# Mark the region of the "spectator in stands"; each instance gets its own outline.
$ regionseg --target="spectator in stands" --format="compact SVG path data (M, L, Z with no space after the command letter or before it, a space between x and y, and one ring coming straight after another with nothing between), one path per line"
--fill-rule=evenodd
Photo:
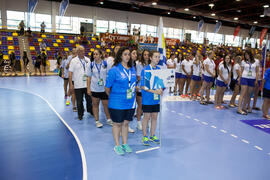
M85 27L81 25L80 30L81 37L82 36L84 36L85 32Z
M10 62L11 72L12 70L15 74L16 77L17 75L16 70L15 65L16 67L16 57L14 52L10 52L12 53L9 55Z
M45 33L45 30L46 26L44 22L45 21L43 21L40 26L41 27L41 31L39 32L44 33Z
M44 51L43 53L42 51L41 57L43 69L44 74L46 77L46 72L47 60L47 56ZM60 67L60 66L59 65L59 67Z
M1 50L0 51L0 75L1 77L3 70L4 72L4 65L3 54Z
M72 60L69 67L69 84L71 94L74 90L76 96L78 112L78 119L82 121L84 113L83 96L85 96L87 107L87 111L91 114L93 114L92 109L92 102L91 98L87 93L87 86L86 82L87 78L86 71L87 67L89 67L90 62L89 58L85 57L85 48L82 46L78 46L76 50L77 50L77 52L78 56L73 59ZM72 82L72 81L74 81L74 86Z
M41 56L39 53L36 58L34 66L35 68L35 75L37 75L37 69L39 71L40 77L41 75L41 68L40 70L41 62Z
M24 31L25 25L23 19L19 24L19 33L21 36L24 35Z
M27 32L26 30L26 35L30 37L33 35L31 34L32 32L29 26Z
M23 56L22 60L23 58L24 70L24 74L26 77L26 72L27 70L30 76L31 74L31 73L27 66L29 62L29 61L26 51L23 52Z
M43 40L40 44L40 50L41 52L46 51L47 44L46 46L46 44Z

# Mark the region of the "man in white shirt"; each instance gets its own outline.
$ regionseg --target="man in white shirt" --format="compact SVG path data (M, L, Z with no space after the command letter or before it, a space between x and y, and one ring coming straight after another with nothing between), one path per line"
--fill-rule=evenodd
M79 46L76 48L77 52L77 56L73 59L72 60L69 66L69 76L70 92L71 92L75 91L76 101L77 101L78 115L79 120L82 120L84 114L83 97L84 95L86 100L87 106L87 110L90 114L94 114L92 112L92 103L91 98L87 93L87 79L86 70L90 63L90 59L84 56L85 54L85 50L83 46ZM72 81L73 79L74 83L73 85Z

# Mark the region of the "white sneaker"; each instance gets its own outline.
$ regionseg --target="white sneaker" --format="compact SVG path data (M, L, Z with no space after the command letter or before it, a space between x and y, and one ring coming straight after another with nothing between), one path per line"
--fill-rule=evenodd
M142 130L142 125L141 121L137 121L137 128L138 130Z
M129 127L128 132L130 133L134 133L135 131L135 130Z
M113 121L110 119L108 119L107 122L107 124L112 126L113 125Z
M99 128L103 127L103 125L104 124L100 123L100 121L96 121L96 127Z

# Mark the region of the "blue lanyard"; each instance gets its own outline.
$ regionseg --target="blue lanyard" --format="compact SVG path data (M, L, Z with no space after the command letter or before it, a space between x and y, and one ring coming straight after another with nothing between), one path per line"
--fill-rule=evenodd
M129 88L131 88L130 84L131 86L131 70L128 70L129 73L127 73L125 69L123 69L125 73L129 80Z
M96 62L95 65L98 71L99 77L100 79L100 74L101 70L102 62L101 63L98 68L98 64Z
M85 72L85 63L83 59L83 61L80 59L79 59L82 65L83 65L84 70Z

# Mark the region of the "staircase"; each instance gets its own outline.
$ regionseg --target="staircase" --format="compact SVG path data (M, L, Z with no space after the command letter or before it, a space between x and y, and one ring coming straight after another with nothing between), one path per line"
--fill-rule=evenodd
M34 66L32 62L32 57L30 53L28 38L29 37L22 36L20 36L18 37L20 50L21 57L21 61L23 61L22 58L23 56L23 52L26 51L27 53L28 59L29 57L29 62L28 64L30 72L34 72ZM21 63L22 65L22 72L24 72L23 62Z

